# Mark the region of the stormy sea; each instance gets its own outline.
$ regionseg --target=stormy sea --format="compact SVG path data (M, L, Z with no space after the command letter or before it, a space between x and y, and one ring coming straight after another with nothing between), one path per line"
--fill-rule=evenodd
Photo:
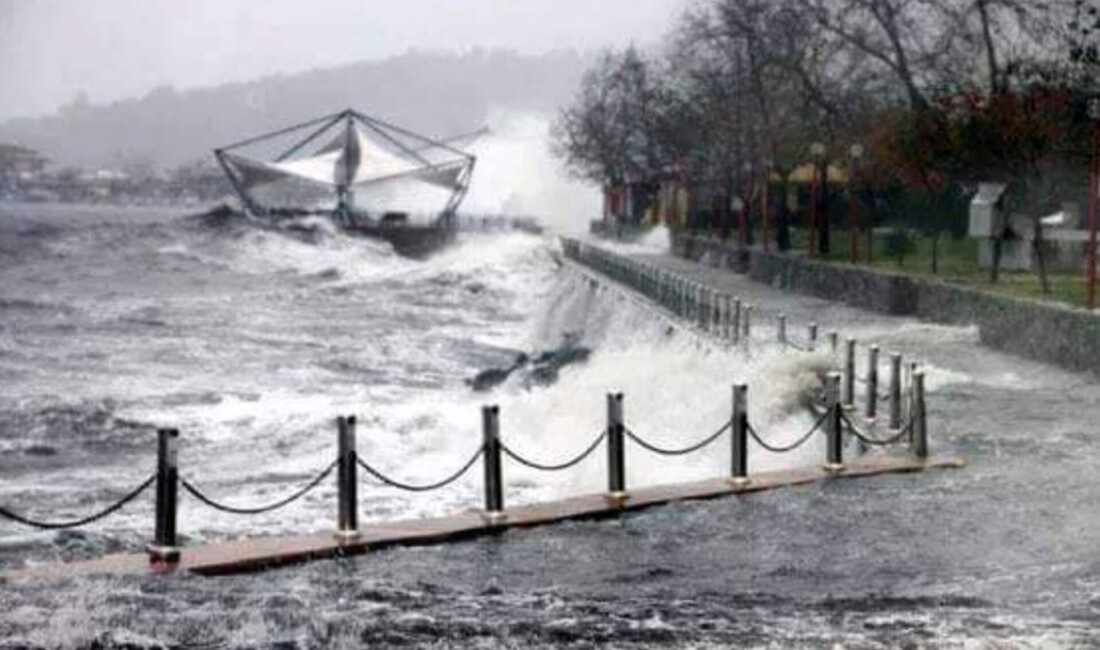
M422 262L400 258L386 244L344 235L323 220L306 219L276 227L240 218L210 218L168 209L0 204L0 507L40 520L70 520L102 508L152 474L158 427L178 427L180 474L215 498L242 506L272 502L302 486L334 460L337 415L357 416L359 454L391 477L426 484L455 471L481 443L480 406L501 405L501 437L523 454L551 464L573 455L603 430L608 391L625 393L625 417L633 430L667 446L689 445L729 419L731 383L750 383L752 421L776 440L793 440L815 422L804 396L826 353L797 355L776 347L769 314L787 312L794 331L813 321L922 361L929 375L930 432L935 453L966 458L968 468L820 483L745 497L672 505L612 520L566 523L433 547L401 548L236 577L76 577L0 584L0 647L397 647L880 648L1085 647L1100 644L1100 521L1089 505L1100 500L1100 455L1091 422L1100 417L1100 382L983 349L975 331L869 314L734 279L760 315L754 343L733 348L692 332L627 291L593 282L562 259L556 238L522 233L465 233L457 244ZM111 516L75 530L40 531L0 518L0 572L144 549L153 532L153 500L146 494ZM183 496L178 520L183 544L335 529L335 485L330 480L286 508L250 517L219 512ZM359 499L364 522L444 515L481 506L481 475L475 470L438 492L406 493L363 478ZM606 485L605 457L598 453L568 472L548 473L506 463L506 500L512 506L602 491ZM719 444L707 452L669 460L632 447L627 458L629 486L643 486L727 475L730 450ZM752 471L820 464L825 453L817 440L791 455L754 454ZM625 254L657 256L667 241L617 247Z

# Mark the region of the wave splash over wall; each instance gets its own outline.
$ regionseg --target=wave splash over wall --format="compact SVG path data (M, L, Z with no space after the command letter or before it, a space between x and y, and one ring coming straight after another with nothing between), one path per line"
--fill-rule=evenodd
M360 453L379 470L409 483L432 483L460 466L481 442L479 406L495 402L502 408L502 436L515 451L543 463L558 463L585 448L605 427L607 392L624 391L627 424L637 434L665 447L683 447L708 435L729 420L731 383L748 380L753 422L780 441L792 439L813 422L800 405L799 378L813 372L814 362L762 348L745 352L702 341L623 292L558 265L554 240L523 234L465 235L458 245L423 263L399 258L384 244L347 236L313 219L272 228L245 221L214 223L182 216L98 209L91 214L27 212L8 216L48 253L16 257L0 270L0 308L13 317L0 331L0 370L11 389L0 401L0 447L11 452L13 472L3 490L3 503L28 514L78 515L142 480L152 471L156 427L171 426L181 429L181 466L186 477L217 500L245 506L274 502L306 482L334 458L336 415L357 414ZM181 530L191 542L241 535L330 529L334 519L335 488L327 481L305 498L274 514L245 518L219 513L186 499L181 510ZM153 505L141 499L110 519L72 534L34 533L0 521L0 538L23 549L9 560L83 557L110 548L142 548ZM365 520L386 520L452 513L482 504L480 467L454 485L431 495L401 493L364 478L361 500ZM505 461L506 500L514 505L606 490L606 453L600 448L574 470L548 475ZM729 472L728 436L701 453L669 460L628 445L628 482L634 486L722 476ZM519 372L487 392L474 392L467 382L481 372L567 344L588 350L587 359L562 366L550 381L533 382ZM752 456L753 470L817 460L811 444L804 458Z

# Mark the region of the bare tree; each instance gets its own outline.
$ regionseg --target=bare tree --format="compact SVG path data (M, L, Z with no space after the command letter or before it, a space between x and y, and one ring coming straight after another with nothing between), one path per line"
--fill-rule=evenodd
M659 171L663 164L659 140L654 134L655 127L661 122L659 114L662 91L647 62L631 47L621 54L605 53L596 65L586 73L574 103L561 111L554 125L553 136L555 151L575 175L600 183L632 176L644 176Z

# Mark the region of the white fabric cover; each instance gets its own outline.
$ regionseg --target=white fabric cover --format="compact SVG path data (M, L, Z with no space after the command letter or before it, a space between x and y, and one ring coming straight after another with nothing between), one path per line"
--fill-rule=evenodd
M245 189L251 189L292 176L331 186L344 185L354 186L410 175L422 181L447 188L457 188L461 173L468 165L465 159L446 151L432 151L430 157L425 155L427 151L417 152L417 156L404 152L399 153L370 138L359 123L343 130L330 142L308 157L278 162L265 162L230 153L225 154Z
M432 167L415 172L411 175L423 182L449 189L456 189L460 187L459 180L463 172L467 167L466 163L461 163L446 167Z

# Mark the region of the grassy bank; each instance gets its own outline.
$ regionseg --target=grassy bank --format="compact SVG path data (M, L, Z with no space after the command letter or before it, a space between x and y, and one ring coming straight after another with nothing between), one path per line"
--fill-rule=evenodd
M956 239L944 234L939 239L937 273L932 272L933 242L931 237L912 236L913 250L900 258L889 251L884 237L880 235L876 239L870 266L878 270L938 279L945 282L956 283L1007 296L1056 301L1076 306L1084 306L1086 301L1086 287L1083 273L1049 272L1050 294L1044 296L1037 272L1008 271L1002 270L997 283L990 283L990 270L978 267L978 240L966 237ZM824 258L830 261L847 264L849 259L849 236L847 232L840 233L834 232L830 253ZM867 265L865 248L861 246L861 265Z
M932 238L918 235L911 235L912 249L900 258L889 250L886 236L880 233L876 236L870 264L867 262L866 237L861 237L859 243L860 266L867 266L882 271L936 279L945 282L959 284L990 292L1009 296L1054 301L1076 306L1085 306L1086 298L1084 273L1051 272L1049 276L1051 292L1044 296L1037 272L1001 271L998 283L989 282L989 269L980 268L978 262L978 243L975 239L964 237L956 239L944 234L939 239L937 273L932 272L933 245ZM849 264L849 231L834 230L831 234L830 252L821 259L840 264ZM802 230L792 229L792 250L801 253L806 251L806 236ZM760 238L757 233L754 241L759 244ZM737 240L735 232L730 239Z

